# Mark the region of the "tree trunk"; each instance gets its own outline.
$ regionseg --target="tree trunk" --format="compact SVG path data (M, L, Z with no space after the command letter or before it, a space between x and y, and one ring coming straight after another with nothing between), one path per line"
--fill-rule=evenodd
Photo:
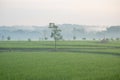
M55 52L57 48L56 47L56 42L57 42L55 38Z

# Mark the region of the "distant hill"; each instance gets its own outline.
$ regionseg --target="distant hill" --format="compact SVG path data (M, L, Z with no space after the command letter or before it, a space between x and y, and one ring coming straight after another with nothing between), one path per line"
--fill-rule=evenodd
M82 38L93 39L93 38L100 39L105 38L103 37L110 38L120 38L120 26L111 26L107 28L101 28L100 30L100 26L93 26L85 25L69 24L60 24L58 25L61 30L62 30L61 34L63 35L63 39L66 40L71 40L73 39L73 35L74 37L75 35L77 40L81 40ZM0 40L7 40L7 37L10 36L11 38L11 40L28 40L26 39L31 38L33 40L44 40L45 36L46 38L47 36L48 40L53 40L50 37L51 30L47 27L49 26L0 26Z

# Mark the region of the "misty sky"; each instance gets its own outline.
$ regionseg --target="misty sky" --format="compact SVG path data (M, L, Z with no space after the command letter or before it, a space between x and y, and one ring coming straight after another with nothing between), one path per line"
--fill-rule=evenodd
M48 25L49 22L55 22L56 24L60 24L67 23L74 24L91 25L120 25L120 0L0 0L0 25Z

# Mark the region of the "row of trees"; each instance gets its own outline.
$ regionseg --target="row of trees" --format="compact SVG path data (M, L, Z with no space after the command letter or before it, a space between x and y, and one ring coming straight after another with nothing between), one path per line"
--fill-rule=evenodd
M9 36L6 37L6 39L4 35L2 35L1 38L2 41L6 40L4 39L11 40L11 37Z
M53 38L55 42L55 51L56 49L56 43L57 41L62 39L61 30L57 27L59 26L57 26L53 23L49 23L49 27L51 30L51 38ZM104 43L105 43L109 41L109 39L110 38L104 38L100 41ZM73 40L76 40L75 32L76 30L74 27L73 32ZM82 40L86 40L86 38L82 38ZM120 40L120 38L116 38L116 40ZM115 39L111 38L110 40L114 41L113 40ZM93 40L96 40L94 37Z
M55 23L49 23L49 27L51 30L51 38L55 39L55 41L58 40L64 40L62 34L61 36L61 31L58 26L55 25ZM43 30L43 38L39 38L39 40L48 40L48 36L46 35L48 35L46 30ZM72 35L73 40L77 40L77 38L76 34L78 30L75 28L74 27L72 31L73 35L73 37ZM8 36L7 37L1 34L0 33L0 37L1 39L0 40L7 40L11 40L11 38L12 37ZM120 38L105 38L105 35L103 39L98 39L100 40L104 40L102 41L107 40L107 41L110 40L108 41L112 40L110 41L116 40L120 40ZM82 40L87 40L87 38L85 37L83 37ZM29 41L31 41L31 38L26 39ZM93 38L93 40L98 40L95 38ZM80 32L80 31L79 30L79 32Z
M58 29L60 28L56 25L54 24L56 23L49 23L49 27L51 31L51 36L50 37L54 39L55 51L57 48L56 47L57 45L57 41L62 40L63 40L63 38L61 34L61 29ZM73 28L73 40L76 40L75 32L76 30L77 29ZM100 41L104 42L107 42L109 39L110 38L105 38ZM43 39L47 40L48 38L46 36L46 32L44 32L44 34L45 38ZM9 36L8 35L7 40L11 40L11 37ZM2 40L4 40L4 36L2 34ZM29 37L28 39L29 43L31 40ZM86 38L82 38L82 40L86 40ZM116 38L116 40L120 40L120 38ZM96 40L94 37L93 40ZM114 40L112 37L111 40Z

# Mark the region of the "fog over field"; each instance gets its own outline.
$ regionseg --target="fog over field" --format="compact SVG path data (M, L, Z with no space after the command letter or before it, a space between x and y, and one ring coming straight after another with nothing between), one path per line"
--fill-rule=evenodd
M75 38L76 36L76 40L80 40L83 38L91 39L96 38L96 39L109 38L119 38L120 28L119 29L120 25L120 1L118 0L0 0L0 39L5 41L8 36L11 37L11 40L26 40L29 38L31 38L33 40L44 40L45 37L49 39L47 40L51 40L50 35L50 30L48 27L48 26L50 22L54 23L62 30L61 34L62 34L64 40L72 40L74 35Z
M93 38L99 40L105 38L113 39L120 38L119 33L120 35L120 26L97 26L85 25L69 24L60 24L56 25L61 29L61 35L63 36L63 40L73 40L73 36L77 37L76 38L76 40L83 40L81 39L85 38L89 40L93 40ZM51 31L48 25L44 26L0 26L0 39L3 40L7 40L7 37L10 36L11 38L11 40L28 40L28 38L32 39L33 40L45 40L45 36L47 39L48 40L52 40L50 36L51 35ZM4 39L3 37L4 35Z
M120 80L120 0L0 0L0 80Z

